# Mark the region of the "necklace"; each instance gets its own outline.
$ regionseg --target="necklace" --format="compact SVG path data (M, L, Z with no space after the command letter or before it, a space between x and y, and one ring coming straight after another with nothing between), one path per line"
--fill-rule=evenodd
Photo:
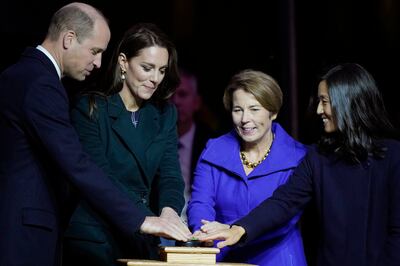
M131 112L131 121L135 128L136 128L139 122L139 115L138 111L133 111L135 112ZM136 118L136 114L137 112L137 116Z
M272 135L272 139L271 144L265 154L262 159L257 161L258 162L250 162L247 158L244 152L242 151L240 152L241 158L243 165L244 165L248 168L253 169L256 167L267 158L270 152L275 135L273 133Z

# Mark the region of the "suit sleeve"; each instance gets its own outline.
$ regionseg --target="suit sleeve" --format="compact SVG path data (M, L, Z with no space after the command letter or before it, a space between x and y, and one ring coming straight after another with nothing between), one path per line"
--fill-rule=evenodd
M247 215L234 223L241 226L245 229L246 233L240 244L244 245L257 238L279 228L281 226L286 223L303 209L305 204L311 200L313 192L312 172L309 158L310 152L296 169L285 184L281 185L273 194L272 196L264 201Z
M61 85L54 85L53 80L40 79L34 86L25 97L24 111L27 125L33 138L35 138L58 166L65 174L72 184L76 186L86 200L96 209L124 232L128 234L138 231L145 218L144 214L136 207L132 203L127 196L122 193L96 165L92 162L87 154L83 152L79 139L70 121L69 113L68 100L65 90Z
M392 265L399 265L400 261L400 195L400 157L398 152L392 158L391 167L389 171L389 186L388 184L389 192L389 207L388 205L389 210L388 229L387 237L385 243L384 250L383 254L380 259L379 265L385 266Z
M162 117L164 123L163 130L165 131L166 147L162 157L159 169L159 173L157 183L159 194L159 206L160 212L165 207L171 207L179 214L180 214L184 205L184 183L180 168L178 156L178 144L177 129L176 125L177 121L177 111L173 105L168 105L166 110Z
M106 172L108 176L119 189L126 192L134 203L141 211L141 212L147 216L155 216L142 201L140 196L134 193L128 193L125 186L115 178L115 176L107 158L103 142L100 135L100 129L99 120L104 113L101 113L98 108L94 111L93 116L89 116L89 111L88 98L86 97L82 97L76 106L71 112L71 120L79 136L80 141L86 151L92 159L100 168Z
M287 222L282 224L273 230L269 231L265 234L255 239L254 240L251 244L267 241L267 242L286 235L293 230L293 228L297 227L298 223L299 220L302 214L302 211L301 211L297 213Z
M209 221L214 221L216 218L216 213L214 208L215 204L215 187L213 179L213 167L205 162L200 155L198 163L195 170L193 183L192 188L191 200L189 201L188 208L188 217L189 227L194 231L199 230L202 225L201 218Z

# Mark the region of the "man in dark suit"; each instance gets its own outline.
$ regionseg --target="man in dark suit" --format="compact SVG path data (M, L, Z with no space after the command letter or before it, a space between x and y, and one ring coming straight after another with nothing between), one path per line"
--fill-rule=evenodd
M52 19L44 42L36 48L27 48L18 62L3 72L0 77L0 262L0 266L26 265L47 266L60 264L62 236L65 227L76 202L72 196L75 190L106 219L115 225L124 233L129 234L139 231L150 234L170 237L185 241L191 234L184 224L174 224L162 218L146 216L136 207L90 159L82 150L77 134L70 123L68 96L60 80L65 75L77 80L84 80L94 68L99 68L101 64L101 57L109 42L110 32L106 20L100 12L91 6L81 3L73 3L65 6L55 13Z
M187 204L190 198L193 175L198 159L207 142L210 137L215 136L214 130L212 128L201 121L198 116L203 105L202 98L198 91L198 81L196 76L192 73L184 69L180 69L180 76L181 82L175 93L172 97L172 102L176 105L178 113L178 124L179 146L179 157L182 173L185 183L185 206L182 212L182 217L185 221L187 220L186 211Z

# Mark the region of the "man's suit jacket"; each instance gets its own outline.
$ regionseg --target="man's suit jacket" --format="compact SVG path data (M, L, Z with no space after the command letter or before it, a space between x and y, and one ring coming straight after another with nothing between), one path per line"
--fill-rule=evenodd
M120 191L83 151L77 135L70 122L68 97L54 66L47 56L37 49L27 48L19 62L4 71L0 77L0 266L21 265L58 265L60 260L61 236L72 209L71 190L76 188L86 200L119 228L128 234L138 230L145 217L132 203L130 199Z
M90 116L89 107L89 96L81 97L71 113L72 122L76 129L84 148L93 159L108 175L111 180L125 190L136 206L148 215L158 215L163 207L172 207L177 213L181 212L184 202L183 193L184 185L180 170L177 149L177 132L176 128L177 112L173 105L168 104L162 108L157 107L149 102L145 102L136 115L139 122L136 128L132 125L131 113L127 111L121 98L118 93L107 98L95 97L96 107L94 111ZM115 265L116 256L143 258L149 258L148 253L154 254L154 259L158 257L158 243L150 238L145 239L137 237L133 239L122 236L93 212L86 204L82 204L73 215L70 226L67 231L67 244L66 261L72 265L77 265L82 259L77 256L85 248L82 243L90 244L93 248L90 253L92 258L87 258L90 264L101 261L95 265ZM158 200L156 204L160 209L150 208L150 201L154 199ZM148 245L149 252L144 249L138 250L138 246ZM116 248L120 253L114 252ZM77 261L74 257L78 257Z

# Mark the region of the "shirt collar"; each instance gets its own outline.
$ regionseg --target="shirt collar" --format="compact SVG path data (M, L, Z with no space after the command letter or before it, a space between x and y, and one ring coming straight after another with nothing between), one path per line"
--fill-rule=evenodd
M44 53L51 61L55 67L58 75L61 80L61 71L55 59L54 58L43 46L39 45L36 48Z

